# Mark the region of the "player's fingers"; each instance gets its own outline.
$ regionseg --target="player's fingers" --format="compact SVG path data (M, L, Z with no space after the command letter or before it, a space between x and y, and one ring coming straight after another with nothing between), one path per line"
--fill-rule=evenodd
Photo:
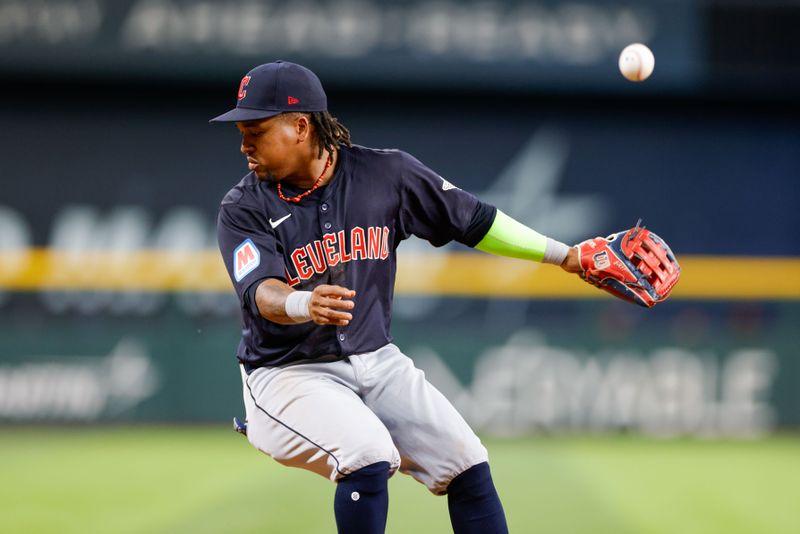
M355 296L356 292L350 289L336 285L329 285L323 284L314 288L314 293L321 296L344 298L352 298Z
M335 309L354 309L355 303L351 300L346 300L334 298L326 297L321 297L316 300L316 303L323 307Z
M328 318L333 319L344 319L348 320L352 319L352 314L346 311L339 311L335 309L327 307L322 306L316 310L319 316Z
M315 288L312 293L312 297L309 304L309 308L312 320L317 324L324 325L332 325L343 326L347 325L352 318L351 314L343 310L352 310L355 305L353 301L347 299L352 298L355 294L355 292L341 286L325 285L320 285Z
M347 312L337 311L329 308L321 307L315 309L311 309L312 320L318 324L324 324L347 325L352 318L351 314Z

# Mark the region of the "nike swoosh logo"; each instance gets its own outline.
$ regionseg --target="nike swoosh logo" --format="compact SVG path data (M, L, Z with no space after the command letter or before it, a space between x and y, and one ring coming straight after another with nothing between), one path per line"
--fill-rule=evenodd
M277 227L292 215L290 213L279 219L274 221L270 218L269 221L270 224L273 229Z

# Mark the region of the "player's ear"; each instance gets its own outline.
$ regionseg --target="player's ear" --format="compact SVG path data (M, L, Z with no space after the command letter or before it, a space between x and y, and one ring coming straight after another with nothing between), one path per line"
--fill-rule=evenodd
M295 119L294 124L298 142L305 142L310 135L310 130L311 128L309 118L306 114L297 114L297 116Z

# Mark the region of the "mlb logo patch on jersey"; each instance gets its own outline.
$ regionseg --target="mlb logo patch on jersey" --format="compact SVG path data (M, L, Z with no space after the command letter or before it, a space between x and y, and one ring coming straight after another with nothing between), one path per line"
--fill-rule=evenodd
M237 282L241 281L244 277L260 265L260 253L252 241L248 238L235 248L233 255L234 269L234 277Z

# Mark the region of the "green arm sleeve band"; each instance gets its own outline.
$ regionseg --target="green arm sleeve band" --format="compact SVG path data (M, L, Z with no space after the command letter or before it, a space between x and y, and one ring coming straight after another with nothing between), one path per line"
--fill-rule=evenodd
M485 252L497 255L541 262L544 257L547 246L547 237L520 223L497 209L496 217L489 230L482 240L474 247Z

